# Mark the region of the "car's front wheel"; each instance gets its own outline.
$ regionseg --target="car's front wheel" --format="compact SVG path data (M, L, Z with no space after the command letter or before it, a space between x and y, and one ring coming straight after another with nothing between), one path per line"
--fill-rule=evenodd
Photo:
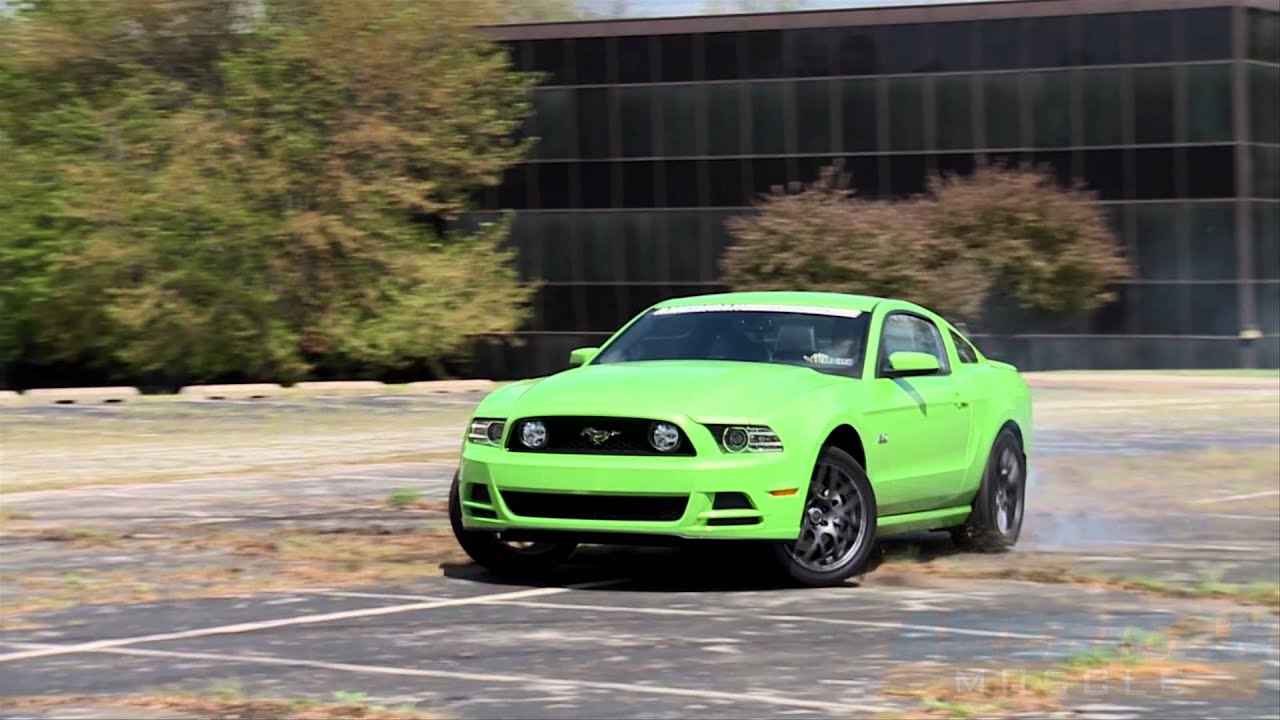
M454 536L466 554L475 562L495 574L513 576L534 576L546 573L569 558L576 548L576 543L568 541L551 541L517 542L503 540L499 532L471 530L463 527L459 475L455 473L450 490L448 506L449 518Z
M838 584L864 571L875 537L877 510L873 491L864 469L854 458L841 449L831 446L824 448L813 471L802 516L800 533L795 541L776 545L775 554L779 565L792 580L805 586L826 586Z

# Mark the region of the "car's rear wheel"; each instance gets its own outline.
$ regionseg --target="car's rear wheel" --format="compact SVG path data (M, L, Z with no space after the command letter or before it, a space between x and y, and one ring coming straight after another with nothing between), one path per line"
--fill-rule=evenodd
M1010 428L1004 428L998 435L990 453L979 490L974 499L971 512L966 524L951 531L953 540L962 548L983 552L1002 552L1014 546L1020 534L1025 504L1026 460L1024 449L1016 434Z
M854 458L841 449L829 446L823 449L812 475L802 516L800 533L795 541L776 545L774 549L778 564L793 581L806 586L825 586L837 584L864 571L875 537L877 512L874 494L864 469Z
M499 532L471 530L463 527L459 475L455 473L449 495L448 510L452 530L457 541L467 555L479 565L498 575L521 576L534 576L544 574L569 558L577 547L573 541L545 540L527 542L505 541Z

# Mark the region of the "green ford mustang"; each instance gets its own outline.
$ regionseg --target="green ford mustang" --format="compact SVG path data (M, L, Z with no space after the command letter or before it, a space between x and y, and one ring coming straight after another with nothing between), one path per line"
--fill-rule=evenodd
M499 574L543 571L567 559L579 543L635 543L677 539L763 540L776 567L802 585L831 585L863 571L875 538L912 531L950 530L959 543L985 550L1012 547L1021 530L1031 409L1029 388L1013 366L984 357L953 325L929 310L901 300L829 293L751 291L665 300L637 315L600 347L575 350L565 372L505 385L481 401L469 426L449 500L453 531L464 550L478 563Z

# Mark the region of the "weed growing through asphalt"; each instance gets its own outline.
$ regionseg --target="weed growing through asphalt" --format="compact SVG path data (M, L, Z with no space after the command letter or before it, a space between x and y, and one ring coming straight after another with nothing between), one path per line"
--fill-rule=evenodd
M388 496L388 503L393 507L397 509L402 509L414 505L423 499L423 493L419 489L411 487L396 489Z

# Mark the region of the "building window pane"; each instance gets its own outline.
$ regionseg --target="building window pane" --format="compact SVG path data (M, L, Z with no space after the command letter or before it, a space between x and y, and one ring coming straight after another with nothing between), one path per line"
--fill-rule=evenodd
M1182 285L1170 283L1163 284L1143 284L1135 287L1135 293L1139 299L1138 333L1142 334L1159 335L1182 335L1179 308Z
M1121 199L1125 194L1124 167L1123 150L1115 149L1085 151L1084 179L1087 186L1097 192L1101 200Z
M714 155L733 154L741 154L740 125L743 111L740 101L741 87L736 84L717 84L707 86L707 103L709 152Z
M924 149L925 145L924 98L925 80L920 78L892 78L887 80L889 91L890 127L890 150L896 151Z
M712 80L736 79L740 77L739 56L739 44L742 36L739 32L707 33L703 38L706 78Z
M575 218L579 233L579 244L582 254L582 281L587 282L620 282L623 278L622 258L620 252L621 248L613 231L616 226L608 213L581 213Z
M830 81L808 81L794 84L798 149L802 153L817 153L831 151L831 96L836 86Z
M1180 275L1179 268L1177 229L1179 225L1178 204L1138 204L1131 207L1135 217L1134 232L1134 246L1136 250L1137 277L1144 280L1178 280Z
M550 209L565 208L569 206L569 192L570 176L568 163L540 163L532 166L536 172L536 188L538 199L537 207Z
M1134 35L1132 25L1132 15L1127 13L1081 15L1077 20L1080 28L1081 64L1090 65L1109 65L1129 62L1129 56L1126 50L1134 45Z
M1019 20L991 20L979 22L979 42L980 70L1000 70L1021 67L1019 52L1021 33Z
M1070 74L1066 72L1047 72L1045 73L1030 73L1025 76L1024 82L1033 116L1033 142L1036 147L1060 147L1072 145L1071 120L1071 99Z
M847 80L842 83L842 114L843 150L847 152L863 152L874 151L878 149L877 133L878 129L877 116L877 86L874 80Z
M607 162L587 162L578 164L578 169L581 186L580 194L581 198L580 207L585 208L607 208L612 206L612 179L611 164Z
M533 151L534 158L549 159L571 158L575 156L574 145L575 111L573 101L573 89L537 89L532 96L533 113L530 123L529 134L538 138Z
M577 126L580 158L605 158L611 155L608 90L601 88L577 89Z
M1189 285L1186 289L1189 297L1190 315L1189 333L1195 335L1236 336L1239 331L1239 298L1237 286L1233 283L1209 284Z
M629 157L648 157L654 155L652 115L653 90L648 87L623 87L618 89L619 117L621 128L622 155Z
M578 256L574 239L574 230L570 223L571 215L564 213L530 213L522 215L524 221L528 226L528 234L541 253L541 278L551 282L568 282L574 280L574 272Z
M822 77L831 75L837 49L838 37L834 29L804 29L784 31L784 47L785 75L789 77Z
M653 88L661 104L662 118L662 136L663 154L667 156L692 156L698 154L697 145L696 111L699 88L686 85L658 86Z
M1252 170L1253 197L1269 199L1280 199L1280 147L1255 145L1250 147Z
M635 161L622 163L622 203L624 207L654 207L656 198L654 186L655 178L655 172L654 163L650 161Z
M776 30L745 32L744 37L747 61L748 77L753 78L772 78L781 76L783 71L783 39L781 31Z
M891 156L889 160L890 186L890 194L896 197L903 197L919 194L924 191L927 171L926 162L926 156L917 154Z
M784 83L776 82L754 83L747 86L750 90L751 108L750 118L751 126L751 143L750 154L782 154L786 152L784 111L786 87Z
M1188 245L1189 249L1188 266L1189 280L1228 280L1237 278L1236 240L1233 204L1193 203L1188 205L1190 216L1188 225L1189 231Z
M618 68L619 82L624 83L639 83L648 82L653 79L651 70L650 55L651 38L646 36L617 37Z
M1280 279L1280 203L1268 202L1253 202L1252 207L1252 224L1254 252L1254 276L1258 279Z
M1135 119L1135 139L1138 144L1163 144L1173 142L1175 113L1173 71L1170 67L1133 68L1131 76L1134 96Z
M1280 282L1265 282L1254 284L1257 326L1264 334L1273 335L1280 333ZM1274 360L1271 365L1261 364L1262 367L1275 367Z
M1140 199L1163 199L1175 197L1177 193L1175 151L1168 148L1142 148L1134 150L1135 180L1135 196Z
M607 71L608 64L605 40L601 38L583 38L571 41L576 83L581 84L603 84L609 82Z
M985 143L987 148L998 148L1019 147L1023 146L1019 105L1019 83L1018 76L1014 74L985 75L982 79L985 126Z
M665 35L659 37L660 57L660 80L666 82L677 82L690 81L694 79L693 42L692 35Z
M1250 118L1250 138L1253 142L1280 143L1280 66L1253 64L1249 64L1247 68L1249 84Z
M945 72L966 71L973 69L976 44L976 24L969 22L946 22L933 25L934 42L932 56L928 66L931 71Z
M1234 197L1235 193L1234 158L1233 157L1234 147L1230 145L1200 146L1186 148L1188 174L1187 179L1187 193L1190 198Z
M1250 59L1274 63L1280 63L1280 13L1270 11L1259 8L1250 8L1246 14L1247 56Z
M1174 59L1174 13L1169 11L1151 11L1137 13L1132 16L1134 32L1130 43L1132 55L1130 61L1136 63L1151 63L1168 62Z
M665 202L665 207L695 207L701 204L699 185L700 163L690 160L670 161L662 163L666 195Z
M538 40L532 42L531 49L532 68L537 72L549 75L542 81L542 85L565 85L569 84L566 73L566 40Z
M971 104L973 93L972 76L960 75L945 75L934 78L934 85L937 125L937 149L966 149L974 147Z
M1124 71L1099 70L1079 71L1078 76L1082 88L1084 135L1086 145L1119 145L1123 143L1125 75Z
M1074 24L1069 17L1044 17L1042 18L1029 18L1026 23L1023 39L1027 49L1027 66L1032 67L1062 67L1072 65L1073 53L1072 45Z
M660 247L662 239L655 226L655 212L628 212L615 214L616 221L621 224L621 246L619 250L624 261L624 280L631 282L653 282L665 279L666 274L660 263L665 253L665 249Z
M888 25L883 30L884 41L881 45L881 72L894 74L899 73L913 73L926 71L929 60L930 39L927 25L921 24Z
M737 159L708 161L707 166L709 178L710 207L736 207L748 205L744 179L746 175L745 161Z
M1189 142L1228 141L1232 139L1232 108L1230 64L1215 65L1193 65L1185 68L1187 88L1186 93L1188 109L1187 128Z
M783 159L755 159L750 162L753 200L762 195L769 194L774 187L784 187L788 180L787 171L787 161Z
M704 233L703 213L696 211L679 211L665 214L669 244L669 254L671 269L671 279L677 282L699 282L709 280L712 273L708 239Z
M869 75L879 71L877 50L878 40L876 28L852 27L854 28L841 28L835 31L838 35L837 70L839 75Z
M1181 19L1183 34L1183 43L1187 60L1197 61L1204 60L1224 60L1232 58L1231 23L1231 8L1227 7L1184 10Z

